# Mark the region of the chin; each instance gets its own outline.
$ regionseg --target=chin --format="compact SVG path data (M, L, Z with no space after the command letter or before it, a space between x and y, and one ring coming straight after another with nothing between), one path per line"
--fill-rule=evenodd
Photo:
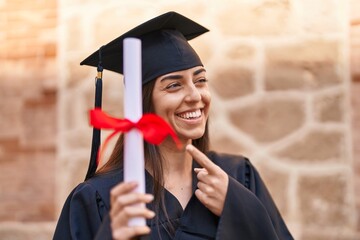
M204 135L205 131L198 131L200 132L196 132L189 134L182 134L182 135L184 139L195 140L200 138Z

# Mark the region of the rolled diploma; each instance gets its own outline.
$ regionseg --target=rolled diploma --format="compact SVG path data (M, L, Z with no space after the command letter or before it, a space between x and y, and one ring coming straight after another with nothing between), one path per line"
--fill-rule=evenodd
M125 82L124 101L124 112L125 118L133 122L137 122L142 116L142 86L141 75L142 77L141 68L141 40L134 38L127 38L123 40L124 68L124 78ZM125 134L124 151L124 182L135 181L139 184L135 191L141 193L145 193L144 155L143 140L143 135L136 129L134 129ZM129 226L145 226L146 222L145 218L137 217L129 220ZM145 207L145 204L141 204L140 207Z

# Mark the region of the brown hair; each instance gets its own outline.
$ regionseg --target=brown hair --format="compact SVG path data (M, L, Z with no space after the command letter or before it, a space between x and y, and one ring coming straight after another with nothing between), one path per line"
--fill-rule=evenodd
M164 191L163 162L162 160L163 158L157 146L144 142L144 149L145 165L151 169L154 180L153 190L154 198L153 206L156 213L159 213L159 211L163 211L167 219L169 219L167 213L165 206L164 199ZM123 150L124 142L124 137L122 133L118 139L116 143L113 151L109 159L95 174L103 174L112 170L123 167L123 158L124 154ZM146 113L154 113L154 107L152 101L152 95L154 87L156 81L154 80L144 84L142 90L143 112ZM208 124L206 126L204 134L201 138L193 140L192 144L202 152L207 152L209 147ZM171 232L174 232L174 229L170 229ZM157 217L160 214L156 214Z

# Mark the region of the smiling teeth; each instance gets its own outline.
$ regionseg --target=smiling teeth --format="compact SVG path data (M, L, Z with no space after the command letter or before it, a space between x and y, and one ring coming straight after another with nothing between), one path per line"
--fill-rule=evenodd
M179 117L186 119L199 118L201 115L201 110L199 109L193 112L187 112L182 114L178 114Z

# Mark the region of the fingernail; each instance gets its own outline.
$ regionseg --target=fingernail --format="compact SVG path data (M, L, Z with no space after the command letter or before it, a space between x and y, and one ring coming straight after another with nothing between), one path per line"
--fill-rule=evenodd
M186 147L186 150L191 151L193 150L193 146L190 144L189 143Z
M145 196L147 201L149 201L149 202L153 200L154 198L155 197L151 194L146 194Z
M152 218L155 216L155 212L153 211L149 211L149 217Z
M128 183L132 186L137 186L138 183L136 181L132 181Z

